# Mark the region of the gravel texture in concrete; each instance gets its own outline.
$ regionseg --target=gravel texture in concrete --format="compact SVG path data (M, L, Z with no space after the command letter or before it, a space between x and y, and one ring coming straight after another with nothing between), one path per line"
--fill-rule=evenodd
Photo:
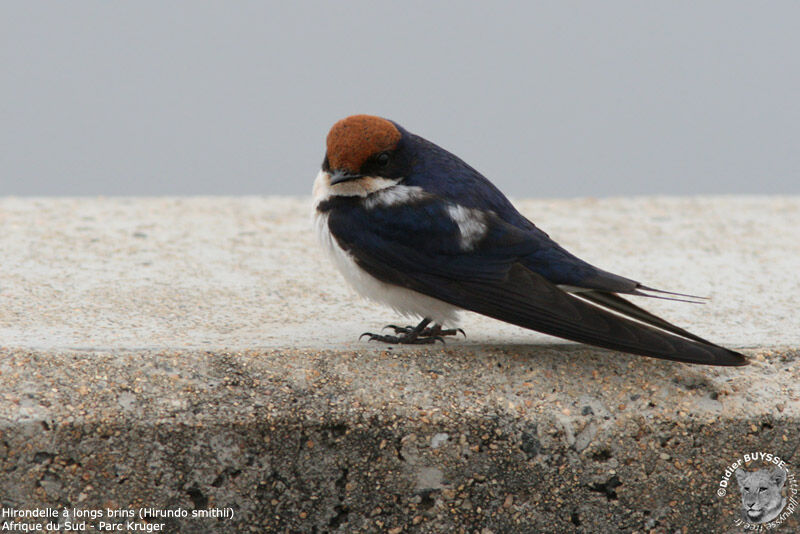
M704 306L647 300L642 304L701 335L746 353L753 363L745 368L706 368L631 356L568 343L466 313L463 323L469 338L434 347L408 348L356 341L359 334L402 319L351 294L318 250L310 230L308 201L286 198L97 199L0 199L0 478L0 506L3 510L70 509L99 511L110 525L109 511L155 509L142 524L169 532L694 532L738 532L739 493L734 480L724 496L718 494L725 468L744 454L763 450L795 464L800 428L800 332L796 310L800 287L800 198L660 198L518 202L521 209L567 248L600 266L662 288L711 296ZM233 517L192 518L192 511L217 510ZM776 531L797 532L797 516L791 515ZM158 510L185 510L189 517L158 517ZM101 531L96 519L87 521L87 531Z

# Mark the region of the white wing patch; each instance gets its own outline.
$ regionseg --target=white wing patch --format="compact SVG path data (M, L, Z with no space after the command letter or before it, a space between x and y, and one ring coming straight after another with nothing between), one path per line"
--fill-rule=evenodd
M466 251L474 249L475 245L484 237L487 231L487 226L485 220L485 214L479 210L458 205L452 204L447 206L447 212L450 217L459 227L461 248Z

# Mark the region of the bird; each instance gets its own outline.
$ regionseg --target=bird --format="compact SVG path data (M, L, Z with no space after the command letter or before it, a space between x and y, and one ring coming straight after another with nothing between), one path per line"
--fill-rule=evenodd
M389 306L401 315L422 318L416 326L387 325L395 335L364 333L370 340L393 344L429 344L464 331L457 328L459 313L465 310L553 336L621 352L688 363L725 366L747 365L745 355L712 343L641 308L620 295L688 300L693 296L660 290L596 267L568 252L517 210L493 183L457 156L388 119L364 114L350 116L336 122L327 134L325 156L313 185L312 223L321 246L345 280L363 297Z

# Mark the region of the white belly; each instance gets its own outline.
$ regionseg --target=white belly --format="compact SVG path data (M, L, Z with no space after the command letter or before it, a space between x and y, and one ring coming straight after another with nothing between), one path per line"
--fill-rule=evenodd
M314 186L314 204L312 210L312 218L316 234L323 249L351 287L352 287L362 296L373 301L389 306L399 313L410 317L429 318L439 325L452 326L458 323L458 308L452 305L412 290L386 283L377 279L358 266L352 256L341 248L331 233L328 226L328 214L317 212L317 204L330 195L327 172L319 174Z

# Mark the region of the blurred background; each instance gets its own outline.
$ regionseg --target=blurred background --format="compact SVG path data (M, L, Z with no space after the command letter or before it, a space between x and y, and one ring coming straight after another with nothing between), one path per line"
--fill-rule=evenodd
M104 1L48 2L9 1L0 3L0 195L133 195L278 194L307 195L324 153L324 137L334 121L354 113L382 115L456 153L511 195L523 197L800 193L800 2L525 2L490 5L485 2L108 2Z

